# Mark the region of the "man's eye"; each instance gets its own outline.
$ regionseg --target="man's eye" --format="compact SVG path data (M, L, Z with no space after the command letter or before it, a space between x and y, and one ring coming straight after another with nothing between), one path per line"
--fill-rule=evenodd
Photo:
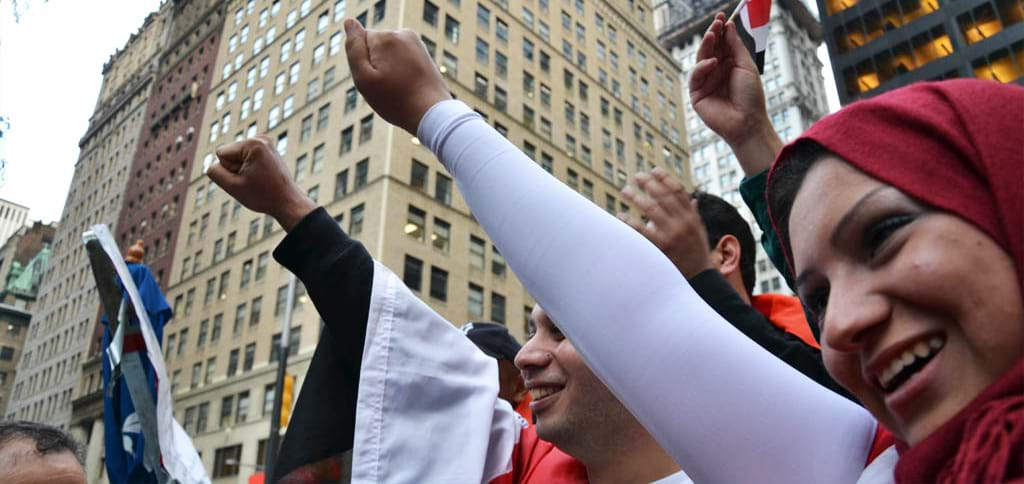
M876 256L885 243L895 231L913 221L917 217L914 215L899 215L884 218L867 229L864 238L864 244L869 251L872 258Z

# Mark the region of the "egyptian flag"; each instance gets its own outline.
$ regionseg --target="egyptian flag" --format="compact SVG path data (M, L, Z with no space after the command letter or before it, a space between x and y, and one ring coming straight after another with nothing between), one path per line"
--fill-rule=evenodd
M750 53L756 64L759 72L763 74L765 53L768 43L771 0L742 0L737 10L740 21L737 25L737 32Z

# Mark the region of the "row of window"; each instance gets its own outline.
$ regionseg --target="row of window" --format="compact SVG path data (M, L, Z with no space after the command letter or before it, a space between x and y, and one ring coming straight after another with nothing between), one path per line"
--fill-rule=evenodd
M256 341L245 345L243 354L241 348L232 349L229 353L225 377L229 378L239 374L239 368L243 374L251 371L254 365L257 346ZM213 356L196 362L192 366L188 389L195 389L202 385L208 385L212 383L216 375L217 369L217 357ZM175 337L178 337L177 356L183 356L183 350L187 345L188 327L175 335L169 335L164 351L169 359L174 352ZM298 354L301 342L301 326L297 326L290 329L289 340L289 356L294 356ZM271 337L268 364L276 363L280 357L281 333L275 333ZM171 389L172 395L182 389L181 382L182 369L175 369L171 375ZM219 326L222 316L218 314L214 319L214 332L211 336L211 346L219 337ZM204 346L197 343L197 350ZM203 320L204 327L208 320Z

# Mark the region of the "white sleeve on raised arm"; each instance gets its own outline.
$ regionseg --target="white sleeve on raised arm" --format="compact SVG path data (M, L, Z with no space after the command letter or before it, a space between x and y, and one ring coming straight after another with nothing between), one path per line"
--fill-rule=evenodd
M815 383L756 345L727 323L694 292L671 262L648 240L544 171L461 101L445 101L432 106L419 125L418 138L434 152L452 175L473 213L529 292L551 316L600 378L696 482L855 482L863 469L877 423L863 408Z
M499 384L496 361L483 353L461 332L418 298L383 264L375 262L364 352L362 358L358 391L351 481L358 483L465 483L488 482L511 471L513 451L522 429L521 420L508 403L498 397Z

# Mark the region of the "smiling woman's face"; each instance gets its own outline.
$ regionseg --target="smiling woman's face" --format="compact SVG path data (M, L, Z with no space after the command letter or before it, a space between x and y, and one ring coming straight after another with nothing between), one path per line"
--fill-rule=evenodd
M799 295L820 327L825 364L832 376L852 393L888 428L913 446L951 418L1024 355L1024 306L1012 258L988 236L962 218L926 207L895 188L866 175L837 158L828 155L810 168L794 201L788 226Z

